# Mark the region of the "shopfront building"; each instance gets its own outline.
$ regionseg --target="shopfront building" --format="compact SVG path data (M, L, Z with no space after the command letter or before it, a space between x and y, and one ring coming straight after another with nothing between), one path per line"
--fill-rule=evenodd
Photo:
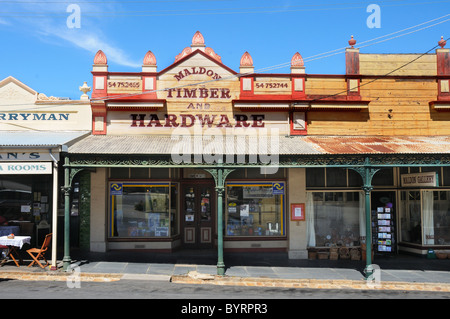
M31 236L31 244L37 246L42 245L43 239L47 233L53 233L52 250L52 266L56 268L56 259L58 214L64 211L60 198L59 185L63 184L63 176L60 165L62 154L67 152L69 144L90 133L91 108L87 94L85 100L74 101L47 96L35 91L18 80L10 76L0 82L0 226L1 236L12 234Z
M246 51L241 57L239 73L227 67L215 51L206 46L202 33L196 32L191 45L176 56L173 64L158 72L155 54L150 51L145 55L141 72L109 72L105 54L100 50L93 59L92 134L70 146L65 166L71 177L88 168L96 168L90 175L90 251L120 250L163 251L171 252L176 249L218 249L220 267L223 263L220 254L224 251L285 251L292 258L308 258L308 251L329 250L334 247L358 248L361 256L363 244L384 253L396 253L402 250L424 254L432 238L444 248L447 239L437 240L438 233L445 233L449 158L450 144L448 125L450 119L444 111L450 109L448 49L442 48L431 54L420 57L420 67L410 62L420 55L361 54L353 47L346 49L346 73L341 75L306 74L302 56L297 52L292 57L290 74L266 74L255 71L251 55ZM435 172L436 184L404 184L403 180L412 180L415 173L426 173ZM412 233L419 220L422 232L417 243ZM398 67L398 72L383 76ZM418 174L424 182L431 179Z

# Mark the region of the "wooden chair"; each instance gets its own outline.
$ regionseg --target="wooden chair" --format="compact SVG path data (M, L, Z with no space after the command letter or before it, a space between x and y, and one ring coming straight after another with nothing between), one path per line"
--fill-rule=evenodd
M52 237L52 233L46 235L43 244L41 248L34 248L27 250L27 253L33 258L33 262L27 267L34 266L32 265L37 264L42 268L44 268L49 264L45 257L45 254L48 249ZM41 259L45 260L46 264L44 265L38 260L42 260Z

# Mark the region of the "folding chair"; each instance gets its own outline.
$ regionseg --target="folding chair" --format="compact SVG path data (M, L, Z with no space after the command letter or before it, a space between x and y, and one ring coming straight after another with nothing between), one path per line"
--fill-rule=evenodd
M33 262L27 267L34 266L32 265L37 264L42 268L44 268L49 264L45 257L45 254L48 249L51 240L52 234L52 233L46 235L43 244L41 248L34 248L27 250L27 253L33 258ZM38 260L42 260L41 259L45 260L46 264L44 265Z

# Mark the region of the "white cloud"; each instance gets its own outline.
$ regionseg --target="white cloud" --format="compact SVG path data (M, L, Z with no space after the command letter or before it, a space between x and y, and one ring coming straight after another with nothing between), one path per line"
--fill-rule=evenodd
M98 35L80 28L81 29L69 29L65 30L63 29L55 30L57 29L46 30L46 33L51 35L62 39L76 46L77 47L90 52L94 54L99 50L101 50L105 53L108 60L123 66L126 66L136 68L141 66L143 64L131 60L121 49L109 44L105 41L100 39Z
M112 62L122 66L133 67L140 67L142 63L139 63L130 59L125 52L116 46L112 45L105 35L101 31L98 26L104 25L104 21L99 18L84 19L83 12L108 10L109 11L114 11L116 6L103 4L99 6L92 4L85 4L81 5L81 28L69 28L66 24L66 19L71 15L72 11L67 12L68 4L55 4L51 5L37 3L32 5L19 3L5 7L6 11L15 11L22 10L25 13L41 12L48 15L38 18L15 18L10 22L0 18L0 24L9 25L22 29L35 35L43 41L50 42L55 39L59 43L61 39L74 46L80 49L85 50L93 54L92 59L98 50L102 50L107 56L108 62ZM67 17L63 15L61 20L61 13L66 13ZM21 6L21 9L16 6Z

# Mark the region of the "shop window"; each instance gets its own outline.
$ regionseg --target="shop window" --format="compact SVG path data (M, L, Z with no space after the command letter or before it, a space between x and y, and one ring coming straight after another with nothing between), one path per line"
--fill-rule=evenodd
M177 233L177 203L176 199L177 185L166 182L162 183L128 182L110 182L110 207L109 230L109 236L116 238L131 238L168 237Z
M51 196L52 192L52 175L24 175L15 176L11 175L2 175L0 181L0 223L9 222L10 225L18 221L26 221L38 224L42 219L51 222L52 200Z
M225 217L226 223L226 236L250 236L254 237L273 236L285 236L285 205L284 201L285 189L285 182L259 182L233 183L229 182L226 188L227 193Z
M429 227L432 225L432 229L425 233L425 240L430 241L430 244L439 245L450 245L450 191L434 191L433 202L433 211L432 216L428 216L425 213L424 221L428 223Z
M401 232L400 237L400 241L412 243L421 244L421 234L422 230L421 223L421 200L420 191L401 191L400 194L400 226Z
M308 247L315 247L348 246L348 247L360 245L360 239L365 237L365 213L363 196L361 192L307 192L306 208L307 224L307 231Z
M401 217L400 221L401 233L401 240L404 242L427 245L450 245L450 191L421 190L423 191L401 191L401 205L400 209Z

